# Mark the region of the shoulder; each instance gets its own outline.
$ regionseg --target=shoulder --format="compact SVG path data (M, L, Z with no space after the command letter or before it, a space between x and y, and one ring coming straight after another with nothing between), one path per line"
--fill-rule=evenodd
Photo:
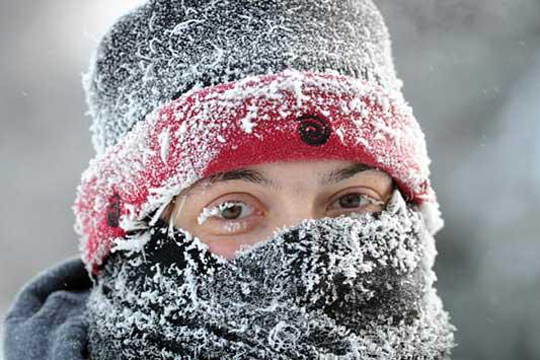
M93 284L81 260L77 259L69 259L41 273L24 286L15 299L5 319L4 349L6 360L15 359L82 359L86 348L87 327L85 318L86 302Z

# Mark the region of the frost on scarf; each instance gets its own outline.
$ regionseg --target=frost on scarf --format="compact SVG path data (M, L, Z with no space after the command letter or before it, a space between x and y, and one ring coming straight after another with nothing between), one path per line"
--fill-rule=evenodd
M88 303L90 326L90 353L94 359L383 359L448 359L453 345L453 328L433 285L435 278L432 268L435 256L434 239L425 228L423 217L414 206L407 206L396 191L385 211L375 213L329 219L307 220L294 227L276 232L274 237L239 253L237 258L229 262L208 252L204 244L176 227L173 234L169 233L167 224L161 220L150 230L151 240L141 249L113 253L105 265Z

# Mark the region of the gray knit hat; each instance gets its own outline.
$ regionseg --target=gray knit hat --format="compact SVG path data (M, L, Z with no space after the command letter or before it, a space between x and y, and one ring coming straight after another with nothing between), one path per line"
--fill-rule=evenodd
M401 85L395 74L391 53L389 35L381 15L371 0L310 1L306 0L221 0L217 1L199 0L153 0L134 10L117 21L103 38L92 58L89 70L83 80L92 121L93 144L98 155L114 144L148 113L189 90L241 79L247 76L275 73L290 69L319 72L333 72L378 83L391 92L399 93Z

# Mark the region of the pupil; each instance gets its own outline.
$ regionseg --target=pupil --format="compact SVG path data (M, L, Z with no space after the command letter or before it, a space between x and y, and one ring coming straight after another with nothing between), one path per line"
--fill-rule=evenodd
M360 196L354 194L350 194L344 196L339 199L340 206L344 207L345 208L354 208L359 206L360 204Z
M231 206L223 210L222 213L223 218L230 220L236 219L240 216L242 209L242 207L238 205L233 205L235 206Z

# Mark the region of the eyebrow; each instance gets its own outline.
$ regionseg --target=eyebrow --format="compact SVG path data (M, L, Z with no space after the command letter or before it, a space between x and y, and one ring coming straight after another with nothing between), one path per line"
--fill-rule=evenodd
M374 168L365 164L361 163L356 163L345 168L334 170L324 175L319 181L319 185L329 185L334 184L352 177L361 172L374 169Z
M268 179L261 173L255 170L247 169L238 169L225 172L210 176L207 180L212 184L220 182L235 180L241 180L250 182L262 185L271 186L277 186L274 182Z
M261 185L277 188L280 188L275 182L267 178L261 173L259 171L248 169L238 169L210 176L207 180L212 184L222 182L234 180L241 180L250 182ZM322 186L334 184L352 177L361 172L374 169L373 167L360 163L357 163L341 169L333 170L327 173L320 178L319 183Z

